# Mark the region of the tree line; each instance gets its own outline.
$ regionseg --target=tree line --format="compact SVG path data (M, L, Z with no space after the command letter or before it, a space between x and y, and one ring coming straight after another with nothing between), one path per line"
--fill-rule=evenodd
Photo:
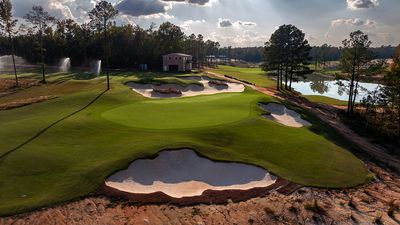
M224 57L228 60L241 60L254 63L259 63L264 61L264 47L235 47L230 46L226 47L219 48L219 55ZM320 46L311 46L310 56L311 58L311 63L315 64L317 68L321 69L325 69L328 65L327 63L330 61L339 61L341 54L341 47L332 46L327 44L324 44ZM374 53L376 58L384 59L388 59L392 57L395 51L396 47L392 46L381 46L379 47L370 47L370 50Z
M162 55L174 52L180 52L193 55L194 64L204 64L207 55L217 55L220 44L211 40L207 40L200 34L185 35L180 27L169 22L162 23L157 29L154 23L148 28L143 28L139 26L128 24L118 26L113 20L118 13L111 4L105 1L100 2L89 12L90 22L79 24L71 19L58 19L48 13L40 6L35 6L25 15L23 26L17 27L17 22L12 16L12 5L10 0L0 0L0 25L1 30L0 43L1 55L17 55L22 57L32 64L40 64L44 75L45 65L57 63L62 57L70 57L72 66L79 67L87 67L92 60L102 59L106 68L135 68L142 64L147 64L150 69L162 69ZM42 79L45 83L45 75Z

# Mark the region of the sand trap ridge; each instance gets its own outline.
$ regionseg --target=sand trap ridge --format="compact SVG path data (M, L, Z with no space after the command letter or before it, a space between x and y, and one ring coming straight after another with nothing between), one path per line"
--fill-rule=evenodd
M138 194L148 194L160 191L170 196L175 198L199 196L206 190L246 190L258 187L266 187L276 182L276 178L267 171L259 167L238 163L215 162L199 156L193 150L185 149L174 151L163 151L154 159L142 159L134 161L127 169L116 173L106 180L106 185L115 189L126 192Z
M280 104L272 103L266 104L260 103L260 107L270 112L272 114L268 115L265 115L266 118L270 119L287 126L293 127L297 127L297 128L305 126L309 126L313 125L309 122L301 118L300 114L292 110L286 108L284 105Z
M229 82L223 81L224 85L218 85L210 83L211 79L205 76L195 76L191 77L185 77L181 79L195 80L199 81L203 86L199 85L189 85L185 87L180 85L174 84L153 85L151 84L140 84L133 82L127 82L126 85L130 87L134 91L140 94L145 97L150 98L173 98L194 96L203 95L209 95L221 93L236 92L243 92L245 88L243 84ZM179 90L182 94L164 94L155 92L154 89L170 89Z

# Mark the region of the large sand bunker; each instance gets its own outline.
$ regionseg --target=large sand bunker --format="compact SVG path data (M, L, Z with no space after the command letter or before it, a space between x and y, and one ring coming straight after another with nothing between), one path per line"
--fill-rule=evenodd
M127 169L116 173L106 180L106 185L117 190L130 193L141 194L149 194L157 192L162 192L172 197L177 198L199 196L206 190L246 190L258 187L266 187L275 183L276 178L267 171L259 167L238 163L215 162L199 156L194 151L187 149L174 151L163 151L154 159L142 159L134 161Z
M283 105L274 103L264 104L261 103L260 106L261 108L270 112L272 114L268 115L265 115L266 118L270 119L287 126L293 127L297 127L297 128L305 126L311 126L312 124L305 120L301 118L300 114L292 110L288 109Z
M245 88L243 84L235 83L224 81L220 81L214 80L204 76L195 76L191 77L185 77L181 79L196 80L203 85L192 84L187 86L183 86L175 84L165 84L159 85L145 84L141 84L133 82L127 82L126 85L130 87L134 91L146 97L151 98L170 98L185 97L203 95L209 95L221 93L244 92ZM167 92L171 89L171 93L162 93L163 91ZM174 92L180 92L178 93L172 93Z

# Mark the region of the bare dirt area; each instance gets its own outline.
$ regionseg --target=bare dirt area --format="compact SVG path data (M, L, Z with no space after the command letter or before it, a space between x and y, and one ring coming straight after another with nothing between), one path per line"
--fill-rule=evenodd
M12 92L14 90L18 88L28 88L30 87L39 85L40 83L38 80L34 79L19 79L19 86L17 87L14 79L7 79L4 78L0 79L0 95L8 92Z
M172 205L137 205L121 200L114 200L104 197L91 197L71 203L20 215L0 219L0 225L17 224L154 224L291 224L400 224L400 212L398 207L400 203L400 177L392 174L372 164L368 164L369 169L377 175L375 180L358 188L342 190L327 190L312 188L303 188L288 196L272 190L269 195L236 203L231 202L221 205L200 205L185 207L179 207Z
M10 102L0 104L0 111L5 110L7 110L21 107L32 104L49 100L56 98L58 97L53 95L51 96L43 96L28 98Z

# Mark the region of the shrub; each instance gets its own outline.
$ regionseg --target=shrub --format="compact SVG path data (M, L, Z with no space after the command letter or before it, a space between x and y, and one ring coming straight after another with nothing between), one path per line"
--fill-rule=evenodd
M210 80L209 83L210 87L212 85L224 86L227 87L228 86L224 81L216 80Z
M376 224L383 224L382 219L382 213L378 213L374 219L373 223L374 222Z
M396 211L400 208L399 207L395 202L395 200L393 200L389 202L389 208L387 214L392 217L395 211Z
M198 208L192 208L192 213L191 211L192 216L200 215L201 213L200 209Z
M353 200L353 198L350 198L349 203L348 201L348 206L354 209L356 209L356 206Z
M305 209L311 211L315 213L321 214L325 213L325 210L318 204L317 200L313 200L315 201L312 203L305 203L304 206Z
M270 208L269 207L265 207L264 210L264 212L268 215L274 215L274 211Z
M165 94L181 94L183 93L179 90L171 88L162 89L160 88L154 88L153 91L158 93Z
M291 205L288 209L290 213L291 212L295 214L299 213L298 212L298 211L297 207L296 207L292 205L292 207Z

